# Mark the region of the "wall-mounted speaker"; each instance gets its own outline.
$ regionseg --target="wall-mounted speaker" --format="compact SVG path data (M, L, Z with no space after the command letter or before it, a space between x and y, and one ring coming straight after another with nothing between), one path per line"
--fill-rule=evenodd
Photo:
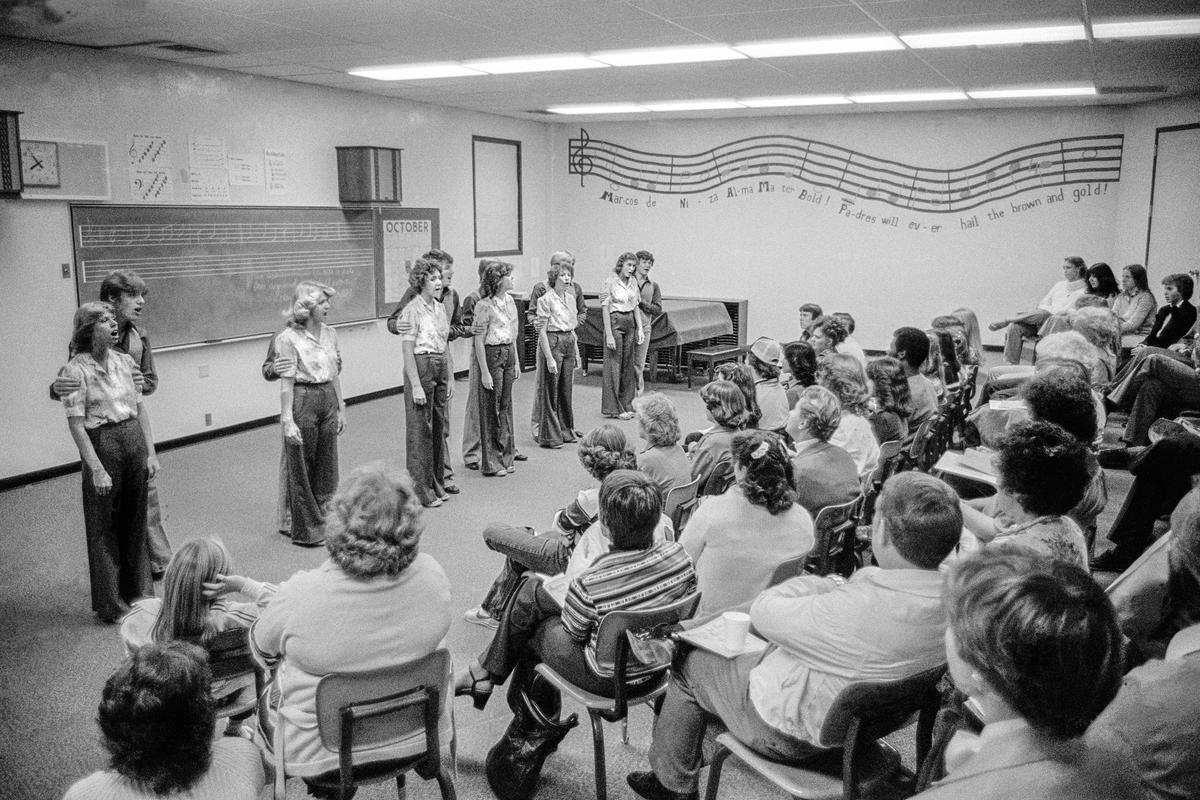
M23 187L20 157L20 142L18 118L21 112L0 110L0 196L19 197Z
M385 202L398 203L402 201L401 149L364 146L336 147L337 154L339 189L339 198L342 203Z

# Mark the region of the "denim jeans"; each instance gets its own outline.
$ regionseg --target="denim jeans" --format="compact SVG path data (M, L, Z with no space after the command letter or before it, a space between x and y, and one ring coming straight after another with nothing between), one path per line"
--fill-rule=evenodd
M484 610L498 620L526 570L552 575L563 572L569 562L574 543L573 538L559 531L538 535L532 528L493 523L486 528L483 535L485 544L492 550L506 556L505 563L481 605Z
M573 374L576 363L576 336L574 332L547 331L546 335L557 372L551 373L544 358L538 360L536 393L539 416L534 422L534 437L538 444L545 446L554 446L575 440L573 406Z
M336 490L339 472L338 461L338 405L336 393L332 383L312 384L298 384L294 385L293 418L301 434L302 444L285 443L288 459L288 492L291 514L293 542L309 544L324 540L324 514L326 505Z
M610 350L605 343L603 363L602 413L607 416L613 416L632 411L632 403L637 387L636 343L637 325L634 313L612 312L610 316L612 331L616 347Z
M493 381L493 389L487 389L481 385L479 396L479 412L481 449L480 470L485 474L495 474L506 470L514 464L515 448L513 425L512 390L516 368L513 344L485 345L487 367Z
M446 354L422 354L415 354L418 377L427 402L422 405L415 404L410 390L404 392L406 440L406 466L413 480L418 496L422 503L428 504L445 494L444 485L445 438L447 398Z

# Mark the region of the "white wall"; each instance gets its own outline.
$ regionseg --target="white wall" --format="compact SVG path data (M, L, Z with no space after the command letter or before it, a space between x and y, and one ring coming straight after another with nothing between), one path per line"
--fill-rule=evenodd
M984 323L1032 305L1060 275L1062 257L1079 254L1089 262L1117 260L1114 233L1119 198L1131 184L1149 183L1143 169L1145 136L1126 141L1124 158L1135 165L1101 195L1075 199L1068 185L1062 203L1046 204L1050 189L1033 191L962 213L922 213L899 210L878 200L859 200L855 206L879 217L900 215L899 228L867 223L838 214L840 193L824 189L829 205L799 201L800 190L815 188L801 180L772 178L773 185L797 189L793 194L757 192L728 198L727 189L756 188L760 176L749 176L717 189L718 199L710 204L704 195L690 195L688 209L680 208L679 197L615 188L596 178L568 174L568 144L580 128L560 126L554 154L555 204L562 210L557 242L579 254L584 285L596 284L620 252L645 248L655 252L657 279L666 294L749 298L750 338L764 334L789 339L796 333L795 308L804 301L817 301L827 310L847 310L858 319L858 339L867 347L886 348L893 328L909 323L925 328L932 317L962 305L974 308ZM1063 137L1122 133L1128 111L1115 108L1041 109L584 124L592 142L604 141L657 154L693 154L750 136L786 134L816 140L900 163L945 169L968 165L1014 148ZM1010 203L1042 197L1041 207L1014 215ZM636 206L606 202L604 190L639 201ZM945 226L939 233L909 229L909 223ZM1004 218L988 220L988 209L1005 210ZM980 225L966 230L961 223L975 219ZM998 333L984 339L998 344Z
M550 251L551 214L548 193L552 131L546 125L363 94L72 48L0 38L0 108L20 110L22 138L108 142L112 202L131 203L126 148L131 133L159 133L170 138L176 170L185 164L188 134L223 136L231 153L282 149L289 155L290 188L285 196L268 196L264 187L232 187L231 205L338 206L335 146L365 144L403 148L405 206L441 208L441 245L457 257L459 290L474 284L471 136L482 135L519 140L523 143L524 255L507 258L517 265L517 286L530 285ZM78 460L59 407L47 398L47 386L64 358L76 299L73 279L62 279L60 264L72 262L68 204L64 200L0 200L0 268L8 306L5 323L12 344L0 353L0 402L6 411L0 424L0 479ZM148 402L157 439L166 440L205 431L204 413L211 413L216 428L278 413L278 391L259 377L265 339L156 352L161 388ZM402 384L398 339L387 334L380 321L339 330L345 366L343 387L349 397ZM186 186L176 185L175 202L191 203Z

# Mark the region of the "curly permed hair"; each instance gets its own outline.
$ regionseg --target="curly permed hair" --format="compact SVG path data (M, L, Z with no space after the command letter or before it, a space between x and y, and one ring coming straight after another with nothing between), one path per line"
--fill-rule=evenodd
M702 387L699 394L708 411L716 423L727 428L739 429L746 427L750 416L746 408L746 394L736 383L718 378Z
M490 259L482 259L479 265L480 284L479 291L481 299L497 295L504 277L512 273L513 265L507 262Z
M601 481L616 469L636 469L636 456L630 448L624 433L613 425L603 424L589 431L584 437L577 448L577 452L580 462L587 472L598 481Z
M379 462L355 468L340 484L328 507L326 522L326 546L334 562L346 573L357 578L367 579L380 575L396 576L411 564L417 555L423 527L420 502L409 473Z
M841 406L835 394L824 386L814 385L805 388L800 394L793 408L793 413L800 428L806 431L820 441L827 442L839 427L841 419Z
M1039 420L1030 420L1012 426L1000 440L994 460L1001 489L1010 493L1025 511L1036 516L1065 514L1079 503L1090 480L1087 467L1086 448L1078 439L1056 424Z
M831 391L839 400L843 413L852 413L864 417L869 413L867 402L869 397L861 364L850 354L836 354L823 360L818 369L817 376L818 383Z
M110 675L104 688L97 719L105 748L109 751L111 768L144 792L162 796L188 790L202 778L210 767L215 713L210 694L211 675L205 651L189 643L174 641L166 643L148 643L139 648Z
M643 436L649 444L655 447L670 447L676 445L681 437L678 417L674 404L666 395L660 392L651 392L634 399L633 408Z
M866 372L875 389L874 395L879 411L890 411L903 418L910 416L912 412L911 390L901 364L897 358L887 356L869 361Z
M418 294L422 293L429 275L436 272L440 277L443 267L441 262L435 259L422 257L417 259L408 275L408 281L411 288Z
M831 316L820 318L813 326L814 331L820 329L835 347L845 341L849 334L847 328L843 322Z
M733 436L731 454L735 464L747 471L740 485L744 495L751 504L766 508L771 515L778 515L795 505L796 494L793 489L794 477L793 466L780 437L771 431L741 431Z
M1036 373L1021 389L1021 396L1025 399L1033 418L1058 425L1084 444L1090 446L1097 433L1098 424L1095 404L1089 383L1076 371L1063 366Z
M742 427L752 428L757 426L762 413L757 401L757 392L755 387L753 374L747 365L735 362L726 362L717 366L713 373L716 379L734 383L742 391L747 418Z

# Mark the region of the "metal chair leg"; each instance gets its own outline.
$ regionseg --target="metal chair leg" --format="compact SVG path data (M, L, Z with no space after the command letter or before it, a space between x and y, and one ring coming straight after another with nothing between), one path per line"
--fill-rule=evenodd
M453 782L447 774L444 768L438 770L436 777L441 795L442 800L456 800L456 790Z
M606 767L603 728L603 720L596 711L590 710L589 714L593 733L596 796L597 800L606 800L607 795L606 788Z
M397 792L398 800L406 800L406 781L405 774L403 773L396 776Z
M621 738L623 745L629 745L628 726L628 717L627 717L621 720L622 731L621 729Z
M731 755L731 751L722 745L718 745L710 763L710 771L705 796L705 800L716 800L718 795L720 778L724 762Z

